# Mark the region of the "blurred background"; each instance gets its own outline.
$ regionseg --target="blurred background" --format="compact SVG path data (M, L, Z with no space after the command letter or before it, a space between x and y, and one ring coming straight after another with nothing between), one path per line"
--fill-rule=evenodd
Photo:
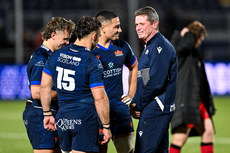
M205 40L200 48L201 54L205 60L207 73L213 95L230 95L230 0L63 0L1 0L0 7L0 99L27 99L30 95L27 83L27 77L26 72L27 64L31 55L41 42L41 31L46 23L54 16L61 16L76 22L81 16L93 16L98 12L102 10L109 10L114 12L120 17L122 30L121 38L129 42L136 56L139 58L142 48L135 32L134 13L138 8L149 5L156 9L160 17L160 31L164 36L170 40L174 30L180 30L189 23L194 20L198 20L206 26L208 34Z
M216 130L214 152L223 153L229 152L230 139L230 135L229 131L230 127L229 119L226 118L229 116L230 98L230 60L230 0L0 0L0 124L0 153L10 153L14 152L21 153L32 153L32 148L28 139L22 118L22 113L25 106L25 99L31 96L28 86L28 81L26 71L28 62L31 55L41 42L41 31L49 20L54 16L61 16L76 22L81 16L93 16L98 12L102 10L109 10L114 12L120 17L122 30L121 38L129 42L136 56L139 58L141 53L142 49L136 34L134 19L134 12L139 8L149 5L156 9L160 17L160 31L164 36L170 40L174 30L180 30L189 23L194 20L198 20L206 26L208 34L200 49L202 55L205 61L206 70L212 93L214 94L214 100L217 112L214 117L214 121ZM196 137L188 140L182 152L191 153L195 153L199 152L200 138ZM114 146L110 142L109 153L116 153ZM127 79L127 69L124 69L124 79ZM137 125L138 121L134 120L135 130ZM127 92L127 83L124 88Z

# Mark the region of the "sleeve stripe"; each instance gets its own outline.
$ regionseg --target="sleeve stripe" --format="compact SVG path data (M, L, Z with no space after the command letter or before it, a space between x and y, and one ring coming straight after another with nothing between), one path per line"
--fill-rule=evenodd
M45 68L44 67L43 72L49 75L50 76L51 76L51 72L47 69Z
M89 88L91 89L104 88L104 86L98 86L96 87Z
M104 87L104 85L101 81L101 83L98 83L90 84L90 87L91 89L97 87Z
M39 85L29 85L32 86L41 86Z
M49 76L49 77L53 77L51 75L43 71L43 73Z
M132 63L130 67L133 67L137 62L137 58L135 58L135 62L134 60L133 65Z
M30 85L41 85L41 81L31 81Z

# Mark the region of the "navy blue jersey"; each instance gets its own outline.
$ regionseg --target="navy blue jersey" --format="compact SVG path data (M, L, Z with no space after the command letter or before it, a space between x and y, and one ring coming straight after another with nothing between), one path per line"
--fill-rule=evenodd
M39 48L35 50L35 51L32 55L30 59L28 64L27 71L29 87L31 88L31 86L40 86L41 84L41 80L43 68L45 67L45 64L50 54L51 55L53 53L50 49L45 46L41 44ZM33 100L33 105L40 106L41 106L40 100ZM52 105L55 108L57 108L57 103L55 102L53 102ZM55 90L54 88L51 89Z
M148 41L139 61L138 66L138 71L137 90L132 103L136 103L136 110L142 110L152 101L157 107L159 106L162 111L166 112L173 111L175 108L174 104L175 98L176 89L177 69L177 64L176 53L174 48L168 40L162 35L158 32Z
M75 108L82 108L86 106L88 107L92 106L95 110L94 100L90 89L101 87L104 87L103 80L102 81L103 75L103 68L100 61L86 48L81 46L73 45L75 44L71 44L58 50L51 56L47 62L43 71L48 74L53 78L54 85L57 91L58 101L60 111L63 110L69 109L73 110Z
M110 105L112 106L122 104L121 102L120 104L121 98L123 94L122 73L123 69L123 65L128 66L126 67L131 68L136 64L137 60L131 48L128 44L128 43L122 40L114 40L116 41L111 41L109 46L110 47L106 48L98 44L97 47L91 52L94 54L99 58L102 63L104 70L103 75L104 73L104 79L105 89L107 94L110 101Z
M32 55L29 62L27 69L27 73L29 82L29 86L34 85L41 85L41 81L42 71L49 56L52 52L51 50L50 50L46 47L42 45L40 45L40 47L36 50L35 51Z

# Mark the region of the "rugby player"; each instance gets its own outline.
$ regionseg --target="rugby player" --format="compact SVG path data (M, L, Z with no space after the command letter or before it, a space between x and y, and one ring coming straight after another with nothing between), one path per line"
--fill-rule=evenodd
M27 100L26 107L23 113L23 118L29 139L35 153L53 153L58 144L57 139L58 141L57 132L46 131L43 126L43 115L42 108L40 100L40 90L42 71L49 56L54 53L54 51L68 44L69 44L69 39L71 35L75 28L75 24L71 20L67 20L61 17L53 17L47 24L43 33L42 32L42 37L43 41L39 47L35 51L31 57L27 68L27 72L31 94L31 99ZM58 109L57 100L57 93L53 87L52 94L52 110L54 117L56 114ZM60 152L60 149L56 149L56 152Z
M98 42L98 38L100 35L100 31L101 23L94 17L83 17L78 22L76 26L76 32L77 40L73 43L57 51L49 58L43 71L41 87L41 98L44 116L44 127L48 130L53 131L57 129L60 140L60 147L63 153L72 152L73 153L94 152L98 152L98 146L99 128L98 115L103 126L102 132L104 135L102 144L108 143L111 137L109 113L109 103L108 98L104 89L103 79L103 68L101 62L89 51L95 48L95 47ZM51 103L51 88L53 84L56 87L58 100L59 110L55 118L53 116L50 105Z
M134 151L134 132L132 120L129 110L127 105L131 102L136 90L137 74L137 59L128 43L124 41L119 39L119 35L122 31L121 29L119 17L112 12L108 11L100 11L96 16L102 24L100 40L96 47L91 53L95 54L102 63L104 70L104 79L105 89L107 94L109 98L110 106L110 113L111 131L113 136L112 139L118 153L130 153ZM127 95L124 95L123 92L122 75L123 65L129 68L129 90ZM102 153L107 152L107 145L103 145L105 146L100 146L100 152Z

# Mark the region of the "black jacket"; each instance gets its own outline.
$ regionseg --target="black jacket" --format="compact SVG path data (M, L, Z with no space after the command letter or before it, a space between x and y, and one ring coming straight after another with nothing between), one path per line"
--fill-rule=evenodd
M181 37L179 32L175 32L173 36L171 41L174 46L177 53L178 63L178 76L176 94L176 98L175 102L176 108L171 124L172 132L174 132L174 129L182 125L190 124L194 124L196 125L201 124L199 105L202 100L207 110L210 117L214 116L215 110L211 93L209 85L207 78L203 61L201 57L198 52L198 50L194 48L195 39L193 34L190 32L186 33L184 37Z

